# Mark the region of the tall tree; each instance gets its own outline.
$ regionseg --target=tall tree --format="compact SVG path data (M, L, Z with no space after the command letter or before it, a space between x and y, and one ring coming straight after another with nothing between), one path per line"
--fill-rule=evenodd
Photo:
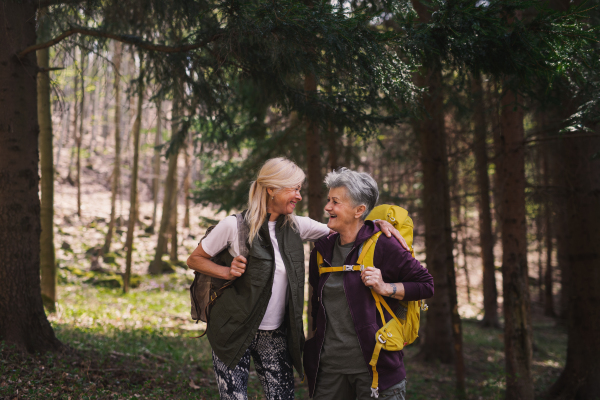
M557 381L550 390L550 397L558 399L593 399L600 398L600 307L600 297L598 290L600 286L600 222L600 163L598 159L600 141L598 137L583 137L582 132L575 132L564 135L564 139L559 139L563 172L563 180L558 184L565 199L566 227L565 237L570 270L568 292L568 334L567 357L565 368ZM600 131L596 128L596 135L600 136Z
M482 322L483 326L499 328L497 293L493 248L494 240L492 229L492 220L490 206L490 184L488 172L487 137L486 106L482 82L480 73L475 73L472 79L474 130L474 136L473 151L475 158L476 179L478 188L479 226L481 257L483 268L483 294L484 316Z
M159 147L162 142L162 97L157 100L157 119L154 143L154 151L152 163L153 169L152 187L153 195L153 209L152 222L149 231L154 232L156 224L156 217L160 184L160 174L161 166L160 151Z
M38 133L36 85L37 64L35 54L31 53L21 58L14 56L19 50L36 44L36 7L33 1L17 2L4 2L0 8L0 64L0 159L0 244L2 258L0 265L0 340L5 340L31 352L59 349L63 346L56 338L44 312L41 294L40 277L40 201L38 195Z
M163 271L162 262L162 256L166 247L171 219L171 215L174 205L176 208L177 184L177 166L180 144L175 142L168 153L168 169L165 184L161 221L158 233L157 245L155 251L155 256L149 267L148 272L151 274L159 274ZM172 129L172 140L174 140L181 124L183 89L181 81L177 80L174 85L173 102L171 131Z
M553 232L551 204L550 196L545 196L543 204L544 216L545 239L546 255L546 267L544 279L544 313L546 316L555 317L553 287L553 269L552 265L553 245ZM542 153L542 162L543 184L545 188L550 188L550 150L547 144L543 144L541 149Z
M308 194L308 213L310 218L317 221L321 221L323 214L323 183L321 165L321 143L318 124L314 121L307 117L305 122L306 126L306 150ZM317 81L314 73L308 73L304 79L304 91L307 99L314 98L317 90ZM313 321L313 317L310 311L307 311L307 322L309 327L312 327ZM308 298L311 298L314 289L309 284L308 294ZM312 337L313 332L311 328L307 330L308 332L308 338Z
M77 147L76 166L76 177L77 199L77 214L81 219L81 150L84 132L85 106L84 108L85 90L85 60L86 54L83 49L80 49L81 63L80 61L81 82L80 119L79 133L76 140Z
M37 59L40 70L37 75L37 96L38 103L37 107L39 126L39 139L41 174L41 226L40 249L41 291L44 304L48 310L55 311L56 295L56 269L53 227L54 207L54 172L52 119L49 62L49 49L43 49L37 51ZM47 8L39 9L38 38L48 39Z
M127 234L126 239L126 267L123 282L123 290L126 294L129 290L132 262L133 242L136 222L137 220L138 194L137 188L138 184L139 155L141 123L142 119L142 108L144 93L144 60L141 53L139 58L140 64L140 69L138 81L138 101L137 105L136 118L133 125L133 159L130 189L130 205Z
M190 138L189 137L185 147L183 150L184 152L184 180L183 185L184 199L185 213L184 211L183 226L185 228L190 228L190 201L191 179L191 172L190 157L189 153L191 146Z
M497 145L502 154L502 162L497 170L499 187L497 188L499 201L501 205L501 230L503 254L502 263L504 314L505 321L504 336L506 373L507 377L506 399L533 399L534 395L532 375L532 328L531 324L527 261L527 232L525 198L525 174L523 110L522 98L509 87L512 82L505 80L501 101L500 130L500 140Z
M114 45L114 57L113 61L114 75L113 87L115 94L114 122L115 156L113 166L111 193L111 210L110 219L104 245L100 254L109 253L114 233L117 216L116 207L116 201L118 196L120 183L121 144L120 129L121 106L120 103L120 81L121 77L119 72L122 59L122 44L117 41Z
M426 89L423 99L423 105L426 115L412 123L420 141L421 161L423 172L423 186L422 195L425 230L426 261L427 267L434 279L436 292L430 303L424 334L427 345L423 347L422 353L426 360L438 360L445 363L454 362L457 381L457 389L462 396L465 390L465 371L462 344L462 329L458 312L453 250L446 136L444 119L443 78L440 64L432 62L415 75L416 85ZM413 5L419 17L419 22L428 23L431 18L431 12L421 2L413 1Z

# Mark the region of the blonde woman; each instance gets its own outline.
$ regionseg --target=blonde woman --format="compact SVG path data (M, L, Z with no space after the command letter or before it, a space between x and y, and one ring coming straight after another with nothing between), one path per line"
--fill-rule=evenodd
M246 399L250 359L252 357L267 399L294 399L293 366L303 377L302 356L304 341L302 318L304 299L304 264L303 241L315 241L331 232L326 224L293 214L297 203L302 200L300 191L306 175L296 164L284 158L275 158L267 161L262 167L256 180L251 185L245 220L249 233L249 252L247 258L240 254L236 216L230 216L221 221L193 252L187 262L189 267L210 276L227 280L236 279L231 287L225 291L211 309L207 335L213 351L213 363L221 399ZM233 258L230 266L220 266L209 259L226 249ZM381 221L380 225L388 237L391 233L402 242L401 235L389 224Z

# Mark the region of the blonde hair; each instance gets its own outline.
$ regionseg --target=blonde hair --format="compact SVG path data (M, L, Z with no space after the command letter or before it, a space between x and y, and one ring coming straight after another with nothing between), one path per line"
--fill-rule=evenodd
M295 163L285 158L280 157L267 160L261 169L255 181L252 182L249 193L248 208L245 218L249 226L249 242L251 246L253 241L265 219L267 215L267 206L269 195L267 189L270 188L275 189L275 194L286 188L294 188L302 184L305 179L305 174ZM285 216L286 220L285 223L290 223L295 229L296 225L293 213Z

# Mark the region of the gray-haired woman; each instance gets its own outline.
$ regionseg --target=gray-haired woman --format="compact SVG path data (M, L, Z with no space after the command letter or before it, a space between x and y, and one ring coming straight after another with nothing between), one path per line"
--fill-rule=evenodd
M375 334L382 326L370 288L381 295L390 297L387 301L392 309L397 308L399 300L419 300L433 296L433 277L411 255L409 251L397 242L382 235L377 241L373 260L376 267L369 267L362 271L327 273L320 274L317 262L317 252L322 255L324 267L356 264L363 243L380 230L376 225L365 219L378 201L378 186L370 175L343 168L327 175L325 182L330 189L325 209L330 215L328 227L339 233L318 240L311 255L309 270L309 281L314 290L311 300L314 336L305 344L304 367L308 379L310 396L316 399L370 399L372 394L382 399L405 399L405 373L402 351L395 352L381 351L377 365L379 376L379 390L370 391L373 377L369 363L375 347Z

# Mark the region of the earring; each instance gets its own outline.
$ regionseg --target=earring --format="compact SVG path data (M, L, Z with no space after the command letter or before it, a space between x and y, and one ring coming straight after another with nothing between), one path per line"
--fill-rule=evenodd
M274 196L273 195L272 200L274 200Z

